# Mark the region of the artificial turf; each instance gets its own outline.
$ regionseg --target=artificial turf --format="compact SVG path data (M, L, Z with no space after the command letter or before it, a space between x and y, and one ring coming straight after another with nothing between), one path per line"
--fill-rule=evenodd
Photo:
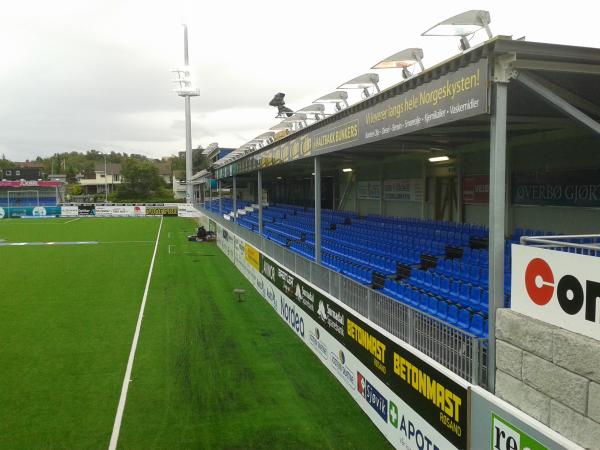
M127 399L118 448L131 449L167 448L238 449L351 449L390 448L387 442L338 382L257 293L214 243L188 243L186 237L195 225L187 219L165 218L161 235ZM6 220L0 222L0 239L26 242L36 240L93 240L118 243L71 247L0 247L2 306L10 325L0 328L0 448L107 448L134 328L160 219L93 219L68 222L40 221L38 225ZM246 289L245 301L238 304L233 295L233 288Z

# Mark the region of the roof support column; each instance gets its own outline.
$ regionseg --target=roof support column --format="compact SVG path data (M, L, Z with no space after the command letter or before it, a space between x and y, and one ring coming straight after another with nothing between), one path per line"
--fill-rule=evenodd
M218 180L218 209L220 216L222 213L222 193L221 180Z
M237 191L236 180L236 176L234 175L232 179L233 183L232 191L233 211L233 221L237 223Z
M262 191L262 174L261 170L257 170L257 180L258 202L258 217L259 235L262 236L263 232L263 214Z
M317 155L314 159L314 203L315 225L315 261L317 264L321 264L321 172L320 159Z
M213 208L212 201L212 179L208 179L209 189L209 208L212 212L212 206Z
M505 185L506 177L506 140L507 100L508 84L503 82L497 82L493 85L492 98L492 107L490 145L490 184L489 207L489 307L488 311L489 327L488 367L489 387L491 392L495 392L496 350L495 328L496 324L496 309L504 307L504 268L506 193Z
M381 216L384 216L384 194L383 196L384 188L384 169L382 165L380 168L379 186L380 188L380 197L379 212Z
M427 176L427 159L425 156L422 161L422 188L421 211L421 219L425 220L426 216L426 210Z
M457 222L462 224L464 220L463 217L464 212L463 193L463 186L462 182L463 174L463 164L462 157L458 157L456 161L456 167L457 189Z

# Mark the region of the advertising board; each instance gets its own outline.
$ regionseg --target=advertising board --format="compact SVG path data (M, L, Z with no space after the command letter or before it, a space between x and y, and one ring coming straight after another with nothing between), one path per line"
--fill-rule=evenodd
M98 217L142 217L146 215L145 213L146 207L144 206L140 206L126 205L122 206L116 205L95 205L95 215Z
M386 200L407 201L418 202L422 201L424 189L423 188L423 180L420 178L406 178L402 179L393 179L384 181L384 199Z
M512 249L511 301L513 310L534 318L600 340L600 329L598 305L597 299L600 295L600 258L596 257L513 244Z
M581 448L538 421L529 416L511 405L479 387L474 386L470 388L471 408L471 432L470 448L474 449L507 450L576 450Z
M471 117L488 113L488 58L483 58L478 61L407 90L375 104L369 108L349 115L329 125L319 127L308 133L303 133L296 138L271 146L218 169L215 174L218 179L300 159L358 146Z
M287 324L321 360L351 394L364 411L396 448L413 449L435 449L467 448L468 418L467 383L411 347L399 344L392 336L366 319L350 311L343 305L281 266L236 236L227 232L227 239L223 239L223 228L217 242L225 250L233 236L235 242L233 259L236 265ZM255 267L257 254L259 270Z
M78 215L79 208L76 206L71 205L67 205L65 206L61 206L60 209L60 213L61 217L77 217Z
M512 204L527 205L571 206L578 207L600 207L600 170L578 170L576 171L536 172L515 174L512 179Z
M470 175L468 176L464 176L462 182L463 183L462 188L463 203L468 204L485 204L489 203L489 175Z

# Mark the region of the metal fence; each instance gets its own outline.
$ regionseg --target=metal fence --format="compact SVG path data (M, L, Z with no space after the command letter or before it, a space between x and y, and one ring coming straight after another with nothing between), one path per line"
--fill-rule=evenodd
M592 256L600 256L600 235L596 234L592 235L574 235L552 236L522 236L519 242L523 245L532 246L553 250L573 253Z
M487 387L487 339L480 339L462 330L390 297L299 255L251 231L207 210L203 210L204 214L231 232L237 235L291 271L318 287L401 340L412 346L443 365L461 377L475 384Z

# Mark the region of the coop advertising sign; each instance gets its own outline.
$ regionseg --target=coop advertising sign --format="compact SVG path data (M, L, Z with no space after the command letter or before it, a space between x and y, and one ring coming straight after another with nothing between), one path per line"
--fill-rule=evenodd
M248 156L217 170L216 174L217 178L243 173L274 165L285 163L296 159L308 157L366 144L482 114L488 113L488 63L486 58L474 63L376 104L372 107L349 115L338 121L257 153Z
M260 253L260 273L290 301L295 313L303 313L332 337L347 355L352 355L367 371L355 373L357 391L375 414L386 423L396 440L401 438L408 448L466 448L468 429L468 408L466 388L404 346L399 345L388 336L301 280L267 257ZM397 398L392 399L376 386L386 386ZM306 331L306 322L301 327ZM339 357L336 365L340 365ZM296 319L291 319L296 325Z
M534 318L600 340L599 310L597 299L600 295L600 257L574 254L521 245L512 245L511 309Z
M470 449L517 450L574 450L582 448L571 442L548 427L480 387L472 386L470 390L471 404L471 436Z

